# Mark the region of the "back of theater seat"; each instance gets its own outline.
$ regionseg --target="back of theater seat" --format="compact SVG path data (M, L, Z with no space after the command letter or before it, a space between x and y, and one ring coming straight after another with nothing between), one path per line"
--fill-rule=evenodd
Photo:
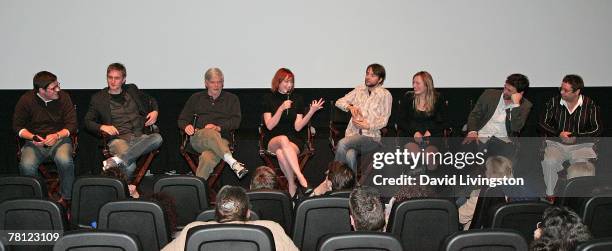
M545 209L549 207L549 204L542 202L516 202L504 204L496 209L494 215L490 224L491 228L497 228L512 229L520 232L525 239L530 241L533 240L533 232L538 222L542 221L542 217Z
M175 199L177 213L177 224L179 229L193 221L198 214L209 207L206 181L200 177L190 176L170 176L158 179L155 183L153 189L154 193L163 192Z
M342 233L351 231L351 227L349 213L349 203L348 198L332 197L316 197L307 199L298 204L296 210L296 215L294 223L293 235L292 237L295 245L301 250L315 250L318 242L321 237L327 234L338 233Z
M387 232L391 233L401 241L404 250L438 250L444 238L450 234L457 232L459 228L457 207L448 200L438 199L413 199L394 204L391 210L387 227Z
M604 238L594 239L583 243L577 246L576 251L607 251L612 250L612 237L608 237L610 238Z
M448 251L487 250L510 251L524 251L528 250L528 245L524 238L517 232L512 230L492 229L474 229L472 230L462 231L451 235L446 238L440 250Z
M257 214L261 220L268 220L276 222L280 224L288 235L290 236L293 225L293 205L288 194L282 191L272 190L259 190L257 191L251 191L247 192L251 206L251 210Z
M80 230L78 231L70 232L66 233L58 240L54 246L53 251L74 251L85 250L108 251L113 251L117 250L126 251L137 251L141 250L137 237L124 233L99 230L90 230L84 231Z
M73 186L71 212L71 224L76 227L88 228L92 222L96 220L98 215L99 209L108 202L112 201L123 200L127 198L128 194L127 184L118 179L109 177L81 177L76 180Z
M586 203L584 207L582 218L584 223L588 226L594 238L612 237L612 194L608 194L603 196L596 196L589 199Z
M12 199L22 199L29 198L42 199L47 196L46 186L38 179L33 177L23 176L9 176L5 177L0 177L0 202Z
M275 251L275 246L274 239L270 230L262 226L245 224L215 224L213 225L205 225L193 227L188 231L186 240L185 249L187 251L219 250L228 251Z
M359 251L371 250L384 251L403 251L400 241L397 238L390 234L387 233L359 231L361 232L355 232L325 235L319 242L319 246L317 250L322 251L346 251L350 250Z
M98 220L98 228L104 230L119 231L128 233L137 236L144 251L145 250L158 250L164 247L169 242L169 230L167 226L167 220L161 206L155 202L150 201L132 200L127 200L123 201L116 201L105 204L100 209Z

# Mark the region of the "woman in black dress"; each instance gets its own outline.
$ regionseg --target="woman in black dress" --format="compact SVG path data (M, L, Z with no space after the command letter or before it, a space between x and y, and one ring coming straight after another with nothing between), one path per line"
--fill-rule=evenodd
M293 93L294 87L294 75L289 69L281 68L276 73L272 81L272 93L267 95L263 101L264 110L263 119L268 132L265 139L269 151L275 153L281 169L287 178L288 182L288 190L292 197L295 193L297 188L295 181L295 177L303 188L307 188L309 184L300 170L298 160L298 156L304 145L303 139L299 136L299 132L306 126L315 112L322 108L324 101L321 99L312 101L308 110L305 110L304 104L301 97Z
M413 92L409 92L403 97L400 108L400 120L398 124L402 136L408 137L408 142L405 146L408 151L413 152L433 153L438 152L438 146L440 145L444 129L449 127L447 116L447 108L444 99L441 94L435 90L432 76L426 71L417 72L413 77ZM433 170L438 166L433 163L433 156L428 161L428 169Z

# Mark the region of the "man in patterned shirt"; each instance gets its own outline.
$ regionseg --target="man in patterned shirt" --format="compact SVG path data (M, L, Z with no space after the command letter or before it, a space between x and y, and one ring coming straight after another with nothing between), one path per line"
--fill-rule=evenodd
M557 173L563 169L562 163L567 160L571 164L581 162L585 162L589 159L596 158L596 154L593 149L594 141L593 137L597 137L601 135L603 129L599 106L590 98L581 92L584 87L584 83L581 77L577 75L568 75L563 78L560 89L560 94L552 98L547 102L545 110L540 119L539 127L547 136L544 158L542 162L543 173L546 186L546 192L547 196L552 196L558 179Z
M338 142L335 156L335 160L345 163L353 170L357 173L357 154L371 152L380 146L381 135L379 130L386 126L391 113L392 101L392 97L389 91L382 87L386 75L384 67L379 64L371 64L366 69L365 83L358 86L343 97L337 100L335 104L340 110L351 112L351 117L343 139Z

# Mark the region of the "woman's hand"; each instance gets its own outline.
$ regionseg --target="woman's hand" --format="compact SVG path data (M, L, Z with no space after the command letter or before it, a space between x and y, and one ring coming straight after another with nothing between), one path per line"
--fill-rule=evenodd
M321 98L318 100L313 100L310 105L310 111L315 112L323 108L323 104L326 102Z

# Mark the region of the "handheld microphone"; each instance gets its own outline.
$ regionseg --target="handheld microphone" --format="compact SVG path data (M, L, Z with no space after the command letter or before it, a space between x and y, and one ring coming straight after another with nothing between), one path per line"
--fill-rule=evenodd
M291 92L287 92L287 100L292 100L290 98ZM289 109L292 107L286 109L286 114L289 115Z
M192 126L194 127L194 131L197 130L196 124L199 117L199 115L194 113L192 116Z

